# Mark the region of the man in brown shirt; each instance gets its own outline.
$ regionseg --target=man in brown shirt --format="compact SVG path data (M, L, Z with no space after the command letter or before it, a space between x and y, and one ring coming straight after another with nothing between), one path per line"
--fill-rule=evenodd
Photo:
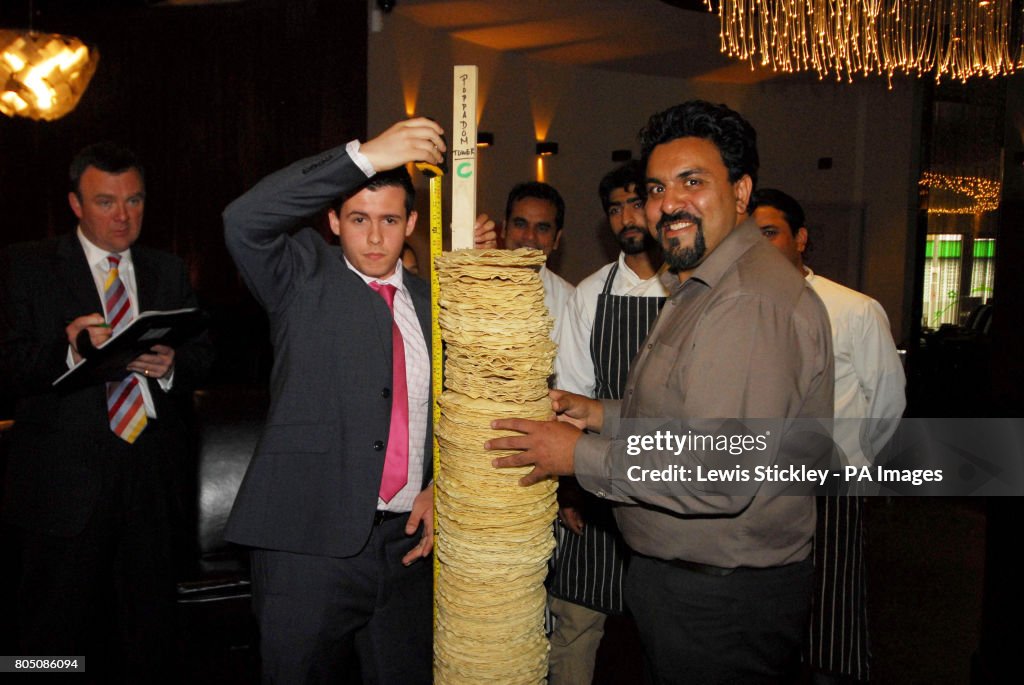
M640 134L646 168L647 217L665 251L669 300L632 365L623 400L601 402L553 390L554 410L599 434L584 434L566 422L495 421L494 428L517 430L525 435L488 441L490 449L520 449L519 454L494 460L496 466L536 465L522 484L573 472L584 488L618 504L615 515L627 543L636 552L626 584L626 601L635 615L655 682L784 682L796 670L809 611L812 569L808 558L815 522L812 489L831 444L807 425L832 418L833 368L828 317L819 299L787 261L765 242L745 211L758 169L755 131L740 115L724 106L693 100L654 115Z

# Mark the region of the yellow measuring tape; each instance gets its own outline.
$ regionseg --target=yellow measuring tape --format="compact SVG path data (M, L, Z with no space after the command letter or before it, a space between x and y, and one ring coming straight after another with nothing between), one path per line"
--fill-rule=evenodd
M442 213L442 195L444 167L422 162L414 165L429 178L430 218L430 262L431 274L430 279L431 301L431 352L432 405L431 420L436 428L440 419L439 398L443 390L443 353L439 317L440 288L435 262L443 252ZM440 453L436 431L433 435L433 472L435 480L440 471ZM436 548L433 555L433 569L435 589L440 568ZM436 507L433 519L436 527ZM436 602L434 608L436 626Z

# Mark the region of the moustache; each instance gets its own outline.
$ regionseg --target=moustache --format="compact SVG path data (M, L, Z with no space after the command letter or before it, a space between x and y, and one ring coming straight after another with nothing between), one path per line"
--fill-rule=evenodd
M700 219L685 211L681 211L670 215L663 213L656 226L659 232L663 232L664 228L669 224L678 221L688 221L694 223L699 229L701 225Z

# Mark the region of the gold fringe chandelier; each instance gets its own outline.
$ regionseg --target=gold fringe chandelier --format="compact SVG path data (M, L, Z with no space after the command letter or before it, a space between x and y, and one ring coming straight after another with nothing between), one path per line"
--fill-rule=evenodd
M717 3L721 26L721 50L731 57L756 62L780 72L816 71L820 78L833 73L838 81L852 81L853 74L885 74L890 80L895 73L920 76L933 72L937 82L946 77L962 81L974 76L1003 77L1024 66L1024 43L1013 29L1013 0L703 0L710 12Z

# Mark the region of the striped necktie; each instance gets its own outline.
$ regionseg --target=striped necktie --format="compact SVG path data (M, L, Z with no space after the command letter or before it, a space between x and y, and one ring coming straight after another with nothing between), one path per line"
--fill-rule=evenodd
M408 482L409 455L409 430L408 395L404 341L394 316L394 298L397 290L394 285L371 281L370 286L384 298L392 312L393 371L391 419L384 468L379 493L381 499L388 503Z
M131 373L119 382L106 383L108 418L111 430L119 437L130 444L135 442L148 423L140 383L135 374ZM111 254L107 256L109 270L104 286L104 305L107 322L113 333L117 333L128 325L133 318L129 296L119 274L120 255Z

